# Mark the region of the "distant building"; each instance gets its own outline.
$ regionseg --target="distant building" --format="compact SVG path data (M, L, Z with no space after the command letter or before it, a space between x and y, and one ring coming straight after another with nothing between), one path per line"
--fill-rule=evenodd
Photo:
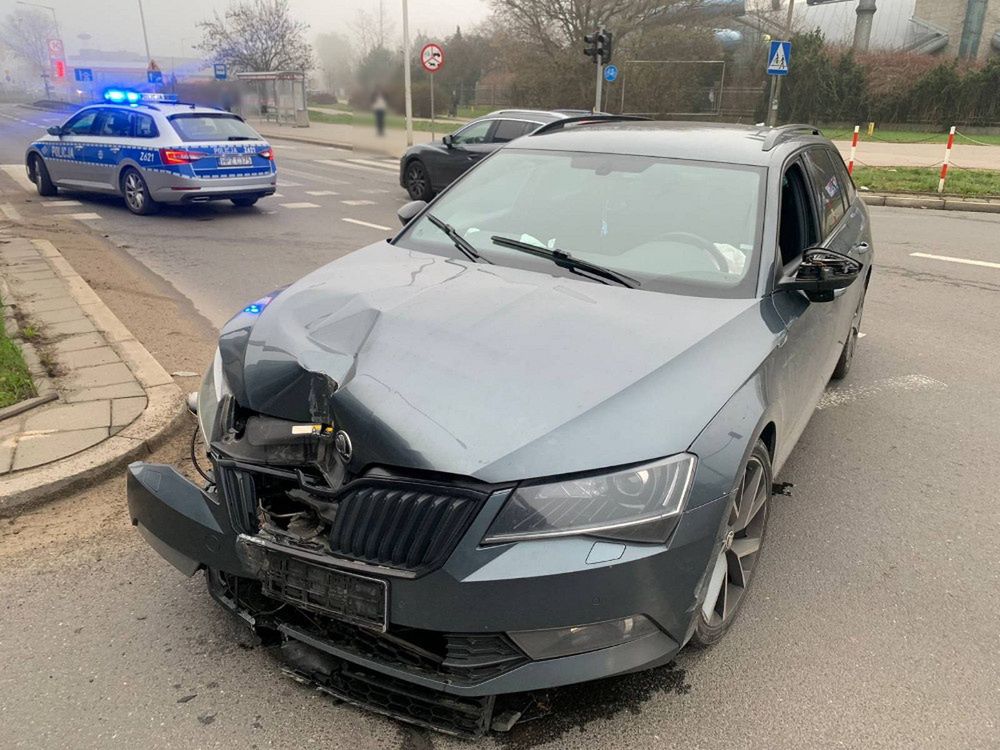
M844 2L827 5L809 6L797 0L796 9L796 27L804 31L820 29L828 43L850 45L853 40L856 21L856 2ZM918 0L877 0L877 11L874 16L870 46L872 50L896 50L904 48L910 38L911 20Z
M1000 55L1000 0L916 0L907 48L914 51L947 56L981 60L993 55Z

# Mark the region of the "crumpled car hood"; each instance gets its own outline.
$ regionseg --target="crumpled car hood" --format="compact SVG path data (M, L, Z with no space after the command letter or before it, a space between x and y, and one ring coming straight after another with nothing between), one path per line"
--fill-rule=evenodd
M474 264L398 248L383 241L314 271L278 295L259 315L239 314L224 328L220 343L226 377L239 403L255 411L291 420L331 422L351 435L354 448L352 470L375 464L431 470L497 482L589 470L645 460L685 450L717 411L763 360L761 301L697 298L634 290L495 265Z

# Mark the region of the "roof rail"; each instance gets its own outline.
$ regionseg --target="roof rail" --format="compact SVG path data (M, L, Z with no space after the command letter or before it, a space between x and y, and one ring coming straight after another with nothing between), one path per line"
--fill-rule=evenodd
M806 135L813 135L818 136L822 135L821 131L814 126L803 124L790 124L772 128L766 132L762 148L763 151L770 151L779 144L795 136Z
M535 136L551 132L562 129L569 125L631 121L647 121L650 119L642 116L624 115L591 114L587 115L563 118L544 125L532 132L529 136Z

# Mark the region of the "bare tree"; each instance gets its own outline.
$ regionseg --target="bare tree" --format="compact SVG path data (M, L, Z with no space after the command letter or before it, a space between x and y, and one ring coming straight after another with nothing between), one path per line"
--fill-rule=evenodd
M357 11L355 19L351 25L362 56L366 55L375 49L386 48L391 45L395 34L394 23L385 16L384 9L380 4L378 15L373 14L361 9Z
M212 19L198 24L204 37L197 47L217 62L225 62L238 70L249 71L308 70L313 66L312 48L306 40L308 24L293 19L290 14L288 0L238 0L230 5L221 16L216 11Z
M550 52L582 40L583 35L602 27L612 29L620 39L650 23L659 21L684 22L686 15L695 19L699 10L706 6L705 0L492 0L493 9L512 31L537 43Z
M56 36L51 16L36 10L18 9L9 14L0 26L0 38L13 57L28 65L37 73L45 73L49 65L49 58L47 40Z

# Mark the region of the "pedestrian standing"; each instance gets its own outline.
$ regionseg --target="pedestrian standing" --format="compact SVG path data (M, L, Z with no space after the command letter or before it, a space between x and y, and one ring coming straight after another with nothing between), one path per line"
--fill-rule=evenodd
M385 123L387 104L384 96L379 89L375 95L372 106L375 119L376 131L378 136L384 136L385 132Z

